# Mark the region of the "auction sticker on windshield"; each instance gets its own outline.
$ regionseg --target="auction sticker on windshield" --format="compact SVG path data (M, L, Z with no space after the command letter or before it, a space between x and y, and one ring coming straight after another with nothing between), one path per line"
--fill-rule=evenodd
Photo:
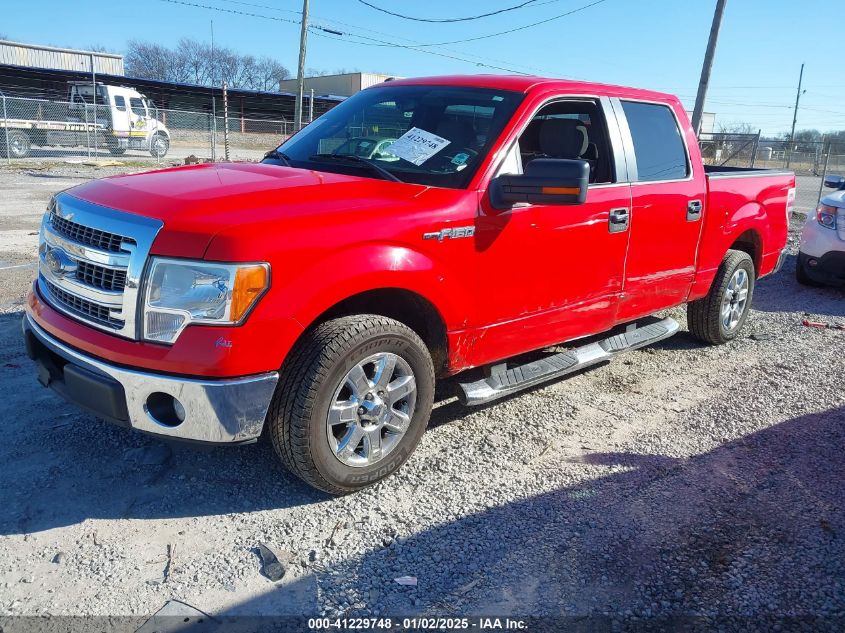
M391 154L419 166L448 145L451 141L419 128L413 127L391 144L389 150Z

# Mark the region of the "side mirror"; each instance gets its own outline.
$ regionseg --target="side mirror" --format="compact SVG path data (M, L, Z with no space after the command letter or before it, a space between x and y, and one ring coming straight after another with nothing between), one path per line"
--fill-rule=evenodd
M507 209L520 202L535 204L558 205L584 204L587 194L590 170L589 163L583 160L563 159L534 159L525 166L525 174L507 174L494 178L490 185L490 197L492 205L499 209Z
M824 186L829 188L838 189L845 189L845 179L841 176L829 175L824 178Z

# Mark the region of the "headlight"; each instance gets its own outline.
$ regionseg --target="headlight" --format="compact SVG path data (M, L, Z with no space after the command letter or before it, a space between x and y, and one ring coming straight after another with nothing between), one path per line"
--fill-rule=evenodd
M146 284L144 299L144 339L172 344L186 326L193 323L220 325L233 325L241 323L251 309L269 286L270 269L268 264L229 264L175 259L153 258Z
M817 208L817 220L823 227L836 230L837 225L837 208L835 207L823 204L819 204Z

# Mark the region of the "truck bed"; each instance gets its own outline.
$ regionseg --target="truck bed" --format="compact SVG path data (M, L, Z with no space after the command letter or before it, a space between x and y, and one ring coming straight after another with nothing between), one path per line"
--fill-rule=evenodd
M703 165L705 174L708 178L728 178L749 177L778 176L793 175L792 171L780 169L772 169L724 166Z

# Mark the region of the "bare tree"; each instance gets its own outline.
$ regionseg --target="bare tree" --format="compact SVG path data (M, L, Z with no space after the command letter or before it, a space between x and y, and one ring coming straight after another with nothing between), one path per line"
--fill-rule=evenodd
M747 123L741 122L733 122L727 124L721 123L719 124L717 134L757 134L758 129Z
M132 39L129 44L124 60L127 74L132 76L151 79L166 80L170 78L170 59L172 55L171 51L165 47L157 44L141 42Z
M277 61L269 57L265 56L257 60L255 71L255 84L254 88L260 90L279 90L279 82L290 77L290 73L287 68Z
M209 44L183 37L174 49L148 42L130 41L125 59L126 73L131 76L159 80L194 83L200 85L218 85L225 80L231 88L244 88L262 90L278 90L278 81L289 76L288 70L279 62L267 57L258 59L250 55L243 55L225 47L215 47L213 53Z

